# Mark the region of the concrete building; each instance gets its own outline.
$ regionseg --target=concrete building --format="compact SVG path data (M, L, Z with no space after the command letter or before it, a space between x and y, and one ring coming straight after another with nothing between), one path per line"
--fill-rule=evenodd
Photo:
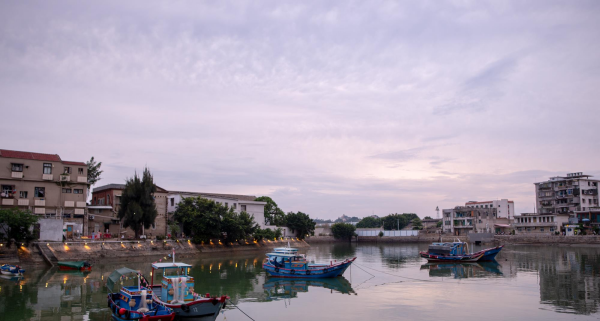
M129 238L134 237L135 233L131 228L124 229L117 215L121 204L121 196L125 187L125 184L109 184L93 188L91 204L88 208L90 213L89 228L91 232L97 232L108 233L112 235L118 235ZM162 236L167 235L167 226L168 222L167 209L167 199L168 191L160 187L155 185L156 189L154 196L156 207L158 214L156 218L154 226L147 230L144 230L144 234L149 238L156 236Z
M237 213L244 211L253 216L256 223L259 225L261 229L268 228L274 229L278 227L266 225L264 214L264 208L266 202L253 201L257 198L256 197L247 195L223 194L209 193L202 193L179 191L170 191L167 197L168 199L167 213L173 213L177 208L177 206L183 198L194 197L200 197L212 200L216 202L233 208Z
M486 232L491 233L510 233L511 229L509 216L514 215L514 202L507 199L487 201L472 201L466 202L464 206L458 206L452 209L446 209L442 210L442 228L444 233L451 233L455 235L466 235L471 232L482 233Z
M567 214L522 213L522 214L514 216L513 226L516 234L552 234L563 231L563 227L569 223L569 215Z
M537 212L545 214L574 214L575 211L585 211L591 208L598 208L598 184L600 180L591 179L592 175L584 175L582 172L568 173L566 177L552 177L547 181L535 183L535 187Z
M515 213L514 201L506 199L499 199L501 200L485 201L470 201L465 203L465 206L477 209L484 208L493 208L497 209L497 218L506 218L510 219L512 214L513 217Z
M16 207L27 210L44 218L51 218L63 220L64 236L68 239L76 237L80 234L87 235L86 213L87 183L87 165L83 162L61 160L60 155L6 150L0 150L0 208L11 208Z

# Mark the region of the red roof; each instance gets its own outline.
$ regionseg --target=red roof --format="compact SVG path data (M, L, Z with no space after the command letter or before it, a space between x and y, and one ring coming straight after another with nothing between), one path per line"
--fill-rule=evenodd
M475 201L472 201L464 203L467 205L474 204L486 204L493 203L493 201L483 201L479 202ZM514 203L514 201L509 200L508 203Z
M82 162L68 161L62 161L63 164L72 165L87 166L87 164Z
M33 160L48 161L52 161L61 162L61 158L56 154L47 154L37 153L18 151L6 150L0 149L0 157L13 158Z

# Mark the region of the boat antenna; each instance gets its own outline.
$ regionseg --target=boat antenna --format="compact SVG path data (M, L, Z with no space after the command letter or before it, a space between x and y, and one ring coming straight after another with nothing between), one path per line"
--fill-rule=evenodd
M173 263L175 263L175 250L173 247L173 252L172 256L173 260Z

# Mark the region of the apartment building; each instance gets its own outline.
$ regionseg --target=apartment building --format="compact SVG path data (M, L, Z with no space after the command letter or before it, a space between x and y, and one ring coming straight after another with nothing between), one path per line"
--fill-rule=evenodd
M58 154L49 154L8 150L0 149L0 208L8 208L17 207L21 209L28 210L45 218L55 218L64 220L65 237L71 238L76 234L88 234L85 222L87 190L87 165L83 162L62 160Z
M514 214L514 202L507 199L487 201L472 201L466 202L464 206L457 206L452 209L442 209L442 228L444 233L451 233L455 235L466 235L471 232L482 233L486 232L491 233L509 233L511 229L509 216Z
M516 234L552 234L563 231L563 227L569 223L569 214L535 213L523 213L519 215L515 215L513 225Z
M131 228L123 228L117 214L121 204L121 197L126 184L109 184L93 188L91 204L88 208L90 213L89 218L89 227L90 231L95 232L109 233L113 235L119 235L128 238L134 237L135 233ZM167 211L167 199L168 191L160 187L155 185L157 191L153 194L158 214L156 218L155 223L150 229L143 231L148 238L156 236L163 236L167 234L167 226L168 222Z
M260 227L262 229L274 226L267 226L265 221L264 212L264 207L267 202L254 201L257 197L248 195L223 194L209 193L202 193L179 191L171 191L168 196L168 207L167 209L168 213L173 213L177 209L177 205L181 202L183 198L194 197L200 197L212 200L216 202L232 208L238 213L244 211L253 216L255 221Z
M512 214L514 217L515 212L514 201L506 199L499 199L501 200L483 201L470 201L465 203L465 206L477 209L482 208L493 208L497 209L497 218L506 218L510 219Z
M600 180L591 179L592 175L586 175L581 172L567 174L565 177L550 177L548 181L534 183L535 187L537 212L544 214L574 214L575 211L585 211L599 207L598 200L598 184Z

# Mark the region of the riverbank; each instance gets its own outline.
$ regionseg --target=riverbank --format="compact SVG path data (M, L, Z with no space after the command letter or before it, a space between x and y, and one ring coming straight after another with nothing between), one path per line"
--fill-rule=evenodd
M582 245L586 244L591 245L600 245L600 236L596 235L559 236L554 235L494 235L494 243L501 245L508 244L551 244L574 245Z
M360 236L356 239L353 239L352 242L387 243L431 243L440 241L440 235L431 233L432 234L421 234L417 236L404 236L390 237L368 236ZM332 236L313 236L306 239L306 243L325 243L348 242L347 240L340 240L336 239ZM442 235L442 241L455 241L453 240L467 241L467 237L465 236Z
M306 242L293 239L287 240L253 242L253 241L231 244L222 244L218 242L209 244L194 244L186 240L150 241L111 241L46 242L40 242L32 243L28 246L18 246L14 245L10 248L5 246L0 247L0 263L53 265L59 261L75 261L86 260L93 264L98 262L115 260L124 261L137 261L149 258L158 258L167 256L175 252L177 258L209 256L213 253L257 251L265 251L277 247L287 246L288 241L292 247L299 248L311 247Z

